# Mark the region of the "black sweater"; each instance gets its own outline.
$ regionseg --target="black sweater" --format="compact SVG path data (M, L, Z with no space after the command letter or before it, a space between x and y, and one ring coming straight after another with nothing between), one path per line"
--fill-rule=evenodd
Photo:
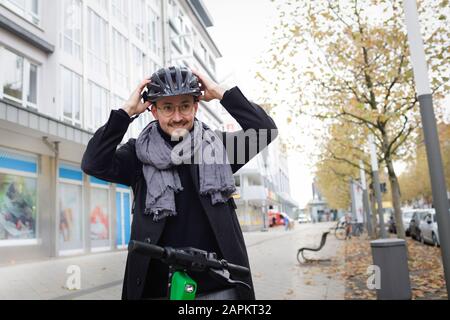
M218 244L210 225L206 214L200 202L198 194L195 190L191 174L189 169L189 165L184 164L176 167L184 190L175 195L175 199L177 215L165 218L167 219L163 233L158 243L161 246L168 246L176 248L192 247L204 250L210 252L216 252L221 259L222 257ZM168 273L168 266L157 260L151 260L144 290L144 298L153 298L164 297L167 295ZM225 287L206 273L196 273L191 276L196 280L198 288L197 293L213 291ZM158 124L158 130L164 139L174 146L178 143L171 140L170 136L163 131Z

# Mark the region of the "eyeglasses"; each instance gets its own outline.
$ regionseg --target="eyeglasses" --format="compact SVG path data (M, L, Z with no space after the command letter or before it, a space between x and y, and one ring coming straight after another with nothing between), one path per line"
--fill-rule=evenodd
M188 116L191 115L194 108L194 105L190 103L184 103L178 106L172 105L167 104L160 107L157 107L157 110L162 113L163 116L168 117L172 116L174 114L177 107L180 114L184 116Z

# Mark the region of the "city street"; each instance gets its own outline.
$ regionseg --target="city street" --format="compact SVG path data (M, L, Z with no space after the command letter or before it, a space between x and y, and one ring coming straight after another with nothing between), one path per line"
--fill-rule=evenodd
M344 299L345 284L338 276L330 278L329 274L319 273L323 269L318 265L299 265L296 259L297 250L302 247L317 247L320 242L322 232L327 231L335 223L301 224L296 223L294 231L285 231L282 226L266 233L256 232L244 234L248 248L257 299ZM318 254L309 252L304 254L309 258L333 259L343 264L345 258L336 256L343 242L336 239L333 235L329 235L323 249Z
M345 286L343 281L337 274L323 273L323 264L311 264L299 266L296 257L297 249L303 246L315 246L319 244L322 233L331 227L334 223L302 224L296 223L294 230L285 231L283 227L278 227L265 232L259 231L244 233L250 260L257 299L286 299L290 300L299 299L344 299ZM126 257L126 251L102 253L78 257L51 259L47 260L0 267L0 299L109 299L113 300L120 299L123 274ZM334 264L343 265L344 257L339 255L340 249L344 242L339 241L331 234L326 244L319 254L308 253L307 257L332 258ZM81 271L81 290L68 290L65 285L69 275L66 269L72 265L79 266Z

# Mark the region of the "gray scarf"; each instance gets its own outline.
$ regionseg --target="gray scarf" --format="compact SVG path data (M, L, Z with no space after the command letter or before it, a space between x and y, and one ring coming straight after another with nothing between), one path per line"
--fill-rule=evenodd
M174 148L162 137L157 128L157 121L151 122L141 133L136 142L136 155L143 164L143 172L147 186L145 215L153 215L154 222L169 216L177 215L175 204L175 194L183 190L176 166L182 164L199 164L199 187L200 195L210 195L212 205L226 202L236 190L234 180L225 149L221 141L211 129L195 118L194 129L188 134Z

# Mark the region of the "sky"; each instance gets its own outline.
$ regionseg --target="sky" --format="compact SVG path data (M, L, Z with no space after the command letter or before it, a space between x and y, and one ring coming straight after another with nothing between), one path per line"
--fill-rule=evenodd
M276 12L270 0L247 0L243 1L233 0L202 0L212 17L214 26L207 29L223 56L217 62L218 81L231 85L237 85L249 99L258 102L254 98L258 89L258 84L253 77L254 73L258 68L257 61L268 47L273 23L276 19ZM310 163L303 154L289 152L288 164L289 168L291 192L292 198L298 202L300 207L304 207L312 197L312 173L309 167Z

